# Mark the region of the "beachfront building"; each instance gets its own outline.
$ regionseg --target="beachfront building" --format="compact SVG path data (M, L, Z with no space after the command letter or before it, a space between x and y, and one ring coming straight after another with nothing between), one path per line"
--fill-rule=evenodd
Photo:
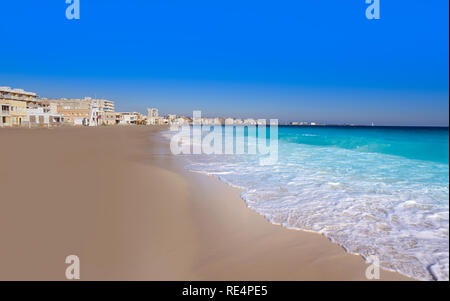
M121 117L121 113L119 112L115 112L115 123L116 125L120 124Z
M39 99L35 101L31 101L27 103L27 117L29 126L40 125L45 125L49 126L54 125L58 125L63 123L63 119L62 115L58 113L57 104L51 102L44 98L43 99Z
M11 108L10 112L11 112L12 125L16 126L20 126L24 124L28 121L27 118L27 102L25 101L12 100L11 103Z
M145 116L142 114L138 113L137 120L137 124L140 125L146 125L147 123L147 116Z
M116 115L114 111L115 107L114 102L106 99L95 99L88 97L81 99L48 99L44 98L38 99L37 93L27 92L21 89L13 89L9 87L0 87L0 126L17 126L24 125L28 126L37 125L51 125L64 123L70 125L89 125L93 126L100 125L112 125L117 124Z
M91 99L67 99L63 98L61 99L53 99L48 101L55 104L56 104L58 113L62 116L64 123L71 125L88 125L91 109Z
M0 122L0 126L18 126L22 125L27 124L28 120L27 115L27 103L29 102L36 101L37 97L38 97L36 93L30 92L25 91L21 89L13 89L9 87L0 87L0 103L1 109Z
M160 121L159 118L159 114L158 109L154 108L148 108L147 111L147 124L150 125L159 125Z
M5 87L0 87L0 126L10 126L12 125L11 118L11 105L10 100L2 97L2 94L1 89Z
M122 112L117 114L119 114L119 124L122 125L128 125L139 124L139 121L142 120L142 116L140 113L136 112Z
M114 112L115 110L115 105L114 101L103 99L98 99L97 102L99 106L101 112Z
M149 108L147 109L148 113L148 117L157 117L159 116L159 112L157 108Z
M10 103L5 101L4 99L0 98L0 126L7 126L11 125L10 104Z
M89 123L95 123L95 125L115 125L115 106L114 101L103 99L98 99L87 97L83 99L91 102L91 106L90 119L94 121Z
M66 99L66 98L46 100L52 105L56 106L58 115L59 113L62 117L62 121L66 124L71 125L88 125L92 126L103 125L112 125L116 124L116 114L114 111L115 106L113 101L102 99L97 99L89 97L86 97L82 99Z
M101 124L104 125L115 125L116 123L116 117L117 113L115 112L103 112L101 116Z

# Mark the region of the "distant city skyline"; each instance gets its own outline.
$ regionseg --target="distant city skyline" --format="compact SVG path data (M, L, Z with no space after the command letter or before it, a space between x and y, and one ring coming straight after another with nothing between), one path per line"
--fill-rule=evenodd
M366 1L339 2L335 1L282 1L275 6L269 1L214 1L170 1L138 1L81 1L81 20L66 20L64 1L10 1L1 5L5 13L0 20L0 34L8 39L7 47L0 48L0 86L26 89L48 98L81 98L85 96L114 100L118 111L138 111L145 114L147 107L157 107L161 114L191 115L193 110L201 110L205 116L248 118L278 118L281 122L302 121L341 124L345 123L385 125L448 126L449 68L448 1L381 1L381 20L366 20L365 15Z

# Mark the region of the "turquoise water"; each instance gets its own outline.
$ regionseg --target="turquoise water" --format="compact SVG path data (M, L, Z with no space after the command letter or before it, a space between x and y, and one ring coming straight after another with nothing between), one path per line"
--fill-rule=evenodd
M367 257L374 254L379 257L381 266L418 279L429 280L449 280L449 128L373 127L278 127L278 160L275 165L264 166L259 164L260 155L188 155L190 162L188 169L217 176L231 185L243 188L242 196L247 205L263 215L271 222L287 227L321 233L342 246L349 252Z
M399 156L411 159L423 160L447 164L449 163L449 128L411 127L279 127L279 137L283 142L328 147L335 147L363 152L376 153Z

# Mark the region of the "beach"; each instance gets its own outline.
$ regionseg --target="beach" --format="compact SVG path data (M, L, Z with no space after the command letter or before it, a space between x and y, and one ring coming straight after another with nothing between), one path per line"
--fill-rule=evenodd
M71 127L32 129L14 128L0 129L0 187L1 191L0 230L1 243L0 254L0 280L65 280L66 255L78 255L81 265L80 280L366 280L365 272L368 265L361 256L346 253L344 249L320 234L284 228L273 224L247 206L240 196L240 191L212 177L184 170L183 160L170 154L168 143L160 137L161 126L116 126L112 127ZM411 280L397 273L381 270L380 280Z

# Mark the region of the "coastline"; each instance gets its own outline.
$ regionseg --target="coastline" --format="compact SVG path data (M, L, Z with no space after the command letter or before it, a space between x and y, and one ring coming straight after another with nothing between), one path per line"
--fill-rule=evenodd
M124 127L29 129L0 129L0 137L5 144L1 151L0 163L8 172L0 176L0 187L5 194L0 215L0 229L4 247L0 252L1 263L0 280L64 280L65 256L75 254L81 258L81 280L365 280L366 264L361 256L346 253L344 249L320 234L286 228L270 223L263 216L247 207L238 190L215 178L188 171L184 167L182 160L169 154L168 143L159 138L159 127ZM413 280L400 274L380 269L381 280ZM28 184L21 186L19 180Z

